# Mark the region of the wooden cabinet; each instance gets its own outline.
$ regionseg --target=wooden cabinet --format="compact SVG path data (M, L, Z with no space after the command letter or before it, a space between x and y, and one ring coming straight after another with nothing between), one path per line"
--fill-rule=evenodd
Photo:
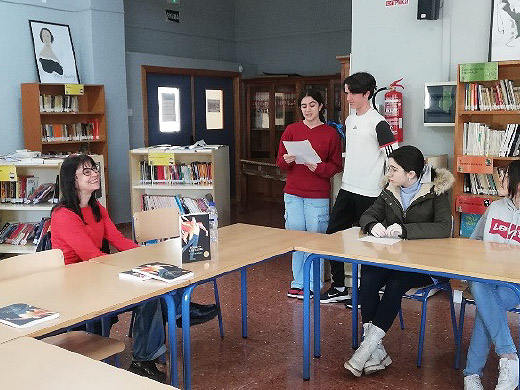
M499 137L506 136L506 128L512 124L520 124L520 101L508 109L480 109L475 106L478 99L482 97L482 91L478 92L478 88L488 88L492 91L498 87L500 91L494 91L492 100L495 100L496 92L501 94L500 80L511 80L513 85L520 86L520 61L498 62L498 80L492 81L478 81L471 83L460 82L461 65L459 65L457 81L456 112L454 135L454 153L453 170L455 181L452 191L452 214L454 218L454 236L460 236L461 214L467 214L482 214L492 201L502 197L491 193L495 192L493 187L501 184L495 168L505 167L513 160L519 157L499 157L496 152L488 151L490 145L486 139L486 132L482 128L487 127L497 132ZM488 191L487 187L492 187L488 194L472 193L471 185L468 187L469 174L483 175L480 179L485 179L484 191ZM480 141L468 136L468 123L482 130ZM489 95L482 103L489 104ZM469 147L470 142L473 146L478 144L480 148ZM474 106L471 108L466 106L466 102ZM482 147L481 152L474 152ZM512 96L507 92L511 100Z
M74 153L81 152L90 154L103 155L105 167L104 174L108 184L108 172L106 168L108 164L108 153L105 108L105 94L103 85L84 85L84 93L80 95L65 95L65 84L58 84L22 83L21 88L22 114L25 148L44 153Z
M303 91L311 88L320 91L325 101L325 118L341 124L341 80L339 75L308 77L295 76L287 77L268 77L243 80L246 104L243 130L245 143L243 149L241 164L241 174L240 197L243 203L249 194L260 193L266 198L282 199L282 191L285 179L285 175L279 171L275 164L281 137L288 124L303 120L298 100Z
M132 214L143 209L143 196L152 195L171 197L178 195L182 197L202 198L208 193L212 195L218 211L219 219L219 226L227 226L230 222L230 184L229 161L229 146L219 146L208 148L191 150L180 147L173 149L156 147L142 148L131 150L129 155L130 159L130 176L131 208ZM171 165L179 165L189 166L194 163L210 164L208 176L212 181L197 182L193 177L177 180L147 180L148 177L143 178L143 168L148 161L150 153L161 153L161 152L173 154Z

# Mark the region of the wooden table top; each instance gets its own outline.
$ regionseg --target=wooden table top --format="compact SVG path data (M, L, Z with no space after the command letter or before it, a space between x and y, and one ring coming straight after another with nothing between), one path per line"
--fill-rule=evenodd
M520 283L520 246L516 246L458 238L409 240L403 240L393 245L387 245L358 241L363 235L358 227L328 235L316 235L311 239L299 239L295 242L295 249L313 253L348 258L353 258L358 260L383 264L395 265L436 272L443 272L471 277Z
M89 390L94 389L157 390L176 389L166 385L134 374L128 371L103 363L32 338L24 337L15 340L0 344L0 378L3 388L11 390L25 390L29 389L48 390L62 389Z
M0 308L15 303L25 303L60 313L60 318L43 322L31 327L20 329L0 324L0 343L22 336L28 336L37 337L100 315L144 300L171 290L172 286L166 282L154 281L147 283L136 281L120 279L118 275L121 269L93 262L82 262L18 278L0 281Z

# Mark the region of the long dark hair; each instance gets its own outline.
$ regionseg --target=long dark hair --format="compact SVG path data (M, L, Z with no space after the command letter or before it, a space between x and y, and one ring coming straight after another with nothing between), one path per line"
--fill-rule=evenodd
M306 89L300 96L298 101L301 108L301 103L303 99L303 98L308 96L313 98L317 103L322 105L322 107L320 111L319 112L319 118L321 122L325 123L326 121L324 115L325 109L326 109L323 97L319 91L312 89Z
M512 200L517 194L518 190L518 186L520 183L520 160L515 160L510 163L507 168L508 182L508 195Z
M87 165L93 167L97 166L94 160L90 156L83 154L79 154L77 155L69 155L62 163L60 171L60 188L61 198L59 203L54 206L51 213L57 209L63 207L65 207L75 213L84 221L79 203L79 199L76 186L76 172L79 167ZM95 192L93 192L87 204L91 207L96 222L101 221L101 212L95 196Z
M420 178L425 165L425 161L423 153L419 149L414 146L410 145L405 145L407 146L402 146L392 152L389 156L389 158L393 158L399 166L401 166L405 172L414 171L418 179Z

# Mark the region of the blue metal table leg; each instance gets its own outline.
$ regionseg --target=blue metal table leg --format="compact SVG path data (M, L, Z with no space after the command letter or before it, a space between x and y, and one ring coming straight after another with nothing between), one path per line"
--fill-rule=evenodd
M352 263L352 348L355 349L358 347L358 287L358 264L353 262Z
M313 267L313 293L314 313L313 311L314 319L314 356L318 358L321 356L321 348L320 325L320 282L321 278L320 269L321 257L314 255L309 255L313 257L312 261Z
M313 258L312 256L308 256L304 262L303 269L303 288L304 292L303 307L303 379L307 381L310 377L310 290L309 286L310 282L310 268Z
M190 285L184 289L182 300L182 329L183 351L183 368L184 390L191 390L191 356L190 333L190 304L192 292L196 285Z
M506 283L506 285L510 287L517 295L517 296L520 300L520 285L513 283ZM519 360L519 367L520 365L520 358Z
M171 294L167 294L162 297L166 305L167 311L167 318L168 330L170 353L170 385L178 388L177 354L177 349L176 326L176 310L175 303Z
M242 326L242 337L247 339L247 281L247 268L243 266L240 270L241 274L241 304Z

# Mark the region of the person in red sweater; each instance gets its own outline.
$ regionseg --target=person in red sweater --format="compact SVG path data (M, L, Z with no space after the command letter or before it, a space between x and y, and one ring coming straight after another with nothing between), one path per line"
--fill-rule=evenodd
M291 230L299 230L325 233L329 219L330 193L330 178L342 170L341 144L339 135L333 127L324 124L324 105L322 96L318 91L308 90L300 96L299 105L304 118L302 122L298 122L288 126L282 135L278 151L277 166L288 173L284 190L285 216L285 228ZM321 159L320 163L296 163L296 156L288 154L283 141L302 141L308 140ZM303 299L303 263L308 254L301 252L294 252L292 260L293 279L287 295L290 297ZM312 290L313 283L311 278L311 289Z
M100 172L95 162L89 155L71 155L63 161L60 171L60 184L61 200L51 211L51 240L52 248L62 249L64 256L65 264L71 264L89 260L106 254L101 250L104 238L117 249L122 251L138 247L135 243L122 235L111 220L106 209L96 200L95 192L100 186ZM129 370L137 374L149 377L164 382L165 374L158 370L154 360L166 352L163 316L160 299L155 299L138 306L134 309L133 340L133 360L130 366ZM217 315L217 309L215 305L200 305L193 303L190 309L190 325L198 324L209 320ZM177 291L173 294L179 314L182 291Z

